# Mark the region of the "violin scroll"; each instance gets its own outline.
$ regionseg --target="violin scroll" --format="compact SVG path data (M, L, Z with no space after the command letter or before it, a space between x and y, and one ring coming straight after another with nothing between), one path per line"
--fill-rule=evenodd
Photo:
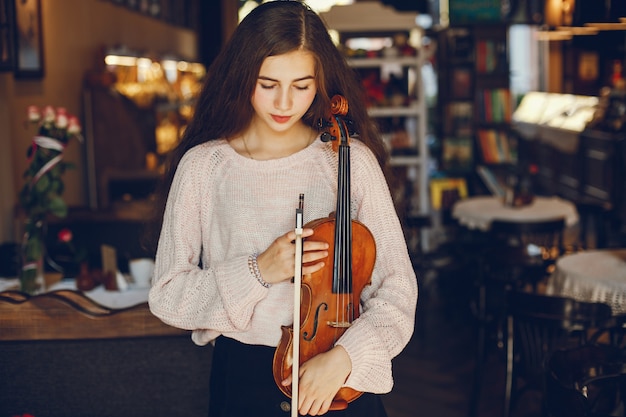
M353 130L348 128L352 124L350 120L343 118L347 115L349 107L347 99L339 94L332 97L330 104L330 115L328 120L321 120L319 126L328 130L323 132L320 137L323 142L333 141L333 148L336 152L339 145L336 141L340 139L339 143L348 144L348 138L354 133Z
M340 95L336 95L332 97L330 105L330 111L332 115L346 116L348 112L349 107L348 102L346 98Z

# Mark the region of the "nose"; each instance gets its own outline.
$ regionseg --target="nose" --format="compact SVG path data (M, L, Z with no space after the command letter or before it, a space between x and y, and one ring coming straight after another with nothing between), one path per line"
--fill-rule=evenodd
M291 92L289 88L278 88L277 91L277 95L275 99L275 105L276 109L281 110L286 110L290 109L292 105L292 101Z

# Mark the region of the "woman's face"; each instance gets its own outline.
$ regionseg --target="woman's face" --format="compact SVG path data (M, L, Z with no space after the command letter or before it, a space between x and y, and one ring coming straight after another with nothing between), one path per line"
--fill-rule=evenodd
M300 121L313 102L317 91L315 76L315 63L313 55L309 52L299 50L280 55L267 57L261 66L255 89L251 101L253 107L255 111L254 123L262 123L277 132L286 132Z

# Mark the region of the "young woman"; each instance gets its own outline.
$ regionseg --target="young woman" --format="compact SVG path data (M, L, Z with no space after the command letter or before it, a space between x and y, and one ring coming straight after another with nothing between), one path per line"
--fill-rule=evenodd
M390 360L402 351L412 334L417 296L416 279L383 171L386 156L384 146L366 112L361 85L330 38L321 18L302 2L285 0L268 2L254 9L240 24L225 49L211 66L194 116L172 158L166 178L166 199L149 302L153 314L172 326L192 330L192 340L199 345L215 343L211 378L210 417L287 416L289 400L273 381L272 358L281 338L281 327L293 323L294 219L300 193L305 195L305 222L328 216L336 207L338 159L330 144L321 141L317 121L328 118L331 96L341 93L349 102L348 116L359 138L351 141L351 216L364 224L373 234L377 250L371 282L361 293L360 315L329 351L318 354L300 366L299 413L317 415L326 413L337 390L346 386L365 393L342 411L329 411L329 416L386 416L378 394L389 392L393 384ZM315 239L314 229L304 228L303 275L331 266L333 261L326 243ZM289 377L281 384L290 385Z

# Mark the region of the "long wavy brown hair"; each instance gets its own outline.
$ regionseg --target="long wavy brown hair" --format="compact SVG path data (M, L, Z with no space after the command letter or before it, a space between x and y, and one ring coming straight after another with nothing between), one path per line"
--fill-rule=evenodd
M303 2L294 0L277 0L259 5L243 19L228 42L210 66L192 118L176 148L169 154L166 171L157 193L156 221L160 227L167 197L177 166L185 153L196 145L212 140L235 137L248 127L254 112L251 102L261 65L267 57L280 55L296 50L309 51L314 56L317 88L317 94L311 106L303 118L304 123L317 129L319 119L328 117L331 96L341 93L349 102L349 111L347 117L362 141L372 150L384 171L387 171L388 154L375 125L367 113L364 89L356 73L348 64L344 56L334 44L322 19Z

